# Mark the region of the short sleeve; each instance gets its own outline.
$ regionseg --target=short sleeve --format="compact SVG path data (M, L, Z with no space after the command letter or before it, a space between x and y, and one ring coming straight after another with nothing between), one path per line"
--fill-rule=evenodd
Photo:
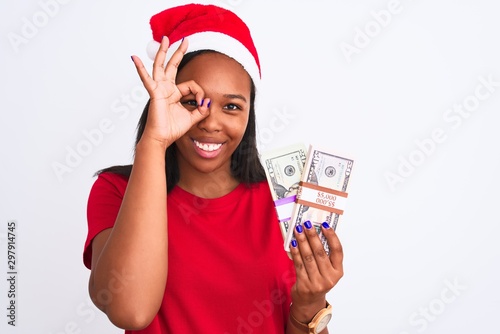
M92 256L92 239L103 230L113 227L120 208L127 184L128 180L125 176L111 173L101 173L98 177L91 188L87 205L87 212L88 232L84 247L83 258L84 265L90 269Z

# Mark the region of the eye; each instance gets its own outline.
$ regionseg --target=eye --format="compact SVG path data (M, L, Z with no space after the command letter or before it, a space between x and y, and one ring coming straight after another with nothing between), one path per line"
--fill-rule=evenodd
M231 104L227 104L224 108L225 109L233 111L236 110L241 110L241 107L235 104L229 103Z
M198 107L198 104L196 100L184 100L186 101L181 101L181 103L186 109L190 110L194 109Z
M189 100L185 101L180 102L185 105L193 106L197 107L197 101L195 100Z

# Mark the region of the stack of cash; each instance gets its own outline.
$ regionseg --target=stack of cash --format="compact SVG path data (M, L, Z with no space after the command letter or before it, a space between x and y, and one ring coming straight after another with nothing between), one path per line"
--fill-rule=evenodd
M302 144L295 144L289 146L264 153L261 157L261 161L264 167L271 192L274 201L280 227L284 240L288 233L288 227L291 219L298 188L303 172L304 165L306 160L306 147Z
M290 250L290 244L294 237L294 230L297 225L303 225L305 221L310 221L319 234L322 243L326 252L329 253L329 248L326 239L321 232L321 223L326 222L335 230L340 217L344 211L347 194L347 187L349 182L353 164L353 160L333 154L326 150L321 150L314 147L310 146L295 202L292 215L289 224L284 241L284 248L288 253Z

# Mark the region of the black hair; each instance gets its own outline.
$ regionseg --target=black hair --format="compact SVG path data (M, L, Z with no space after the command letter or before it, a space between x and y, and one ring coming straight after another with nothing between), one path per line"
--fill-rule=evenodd
M255 100L256 89L252 79L251 82L250 103L248 124L244 134L242 140L231 157L231 175L240 182L247 184L259 182L266 179L265 172L260 162L257 148L256 131ZM170 192L179 180L180 174L177 159L177 145L174 143L167 148L165 156L165 161L167 185L167 192ZM113 173L129 177L132 169L132 165L120 165L106 168L98 171L95 175L107 172ZM137 133L135 143L135 147L141 138L145 128L147 120L150 101L148 101L139 120L137 127ZM198 55L209 52L217 52L210 50L202 50L191 52L185 55L178 67L178 73L190 61Z

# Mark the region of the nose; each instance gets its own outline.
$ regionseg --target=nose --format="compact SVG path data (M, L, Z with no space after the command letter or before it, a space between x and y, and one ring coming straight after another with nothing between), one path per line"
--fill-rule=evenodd
M220 110L218 113L216 105L211 100L211 104L208 110L209 114L209 115L198 123L198 126L200 129L210 133L211 132L217 132L221 130Z

